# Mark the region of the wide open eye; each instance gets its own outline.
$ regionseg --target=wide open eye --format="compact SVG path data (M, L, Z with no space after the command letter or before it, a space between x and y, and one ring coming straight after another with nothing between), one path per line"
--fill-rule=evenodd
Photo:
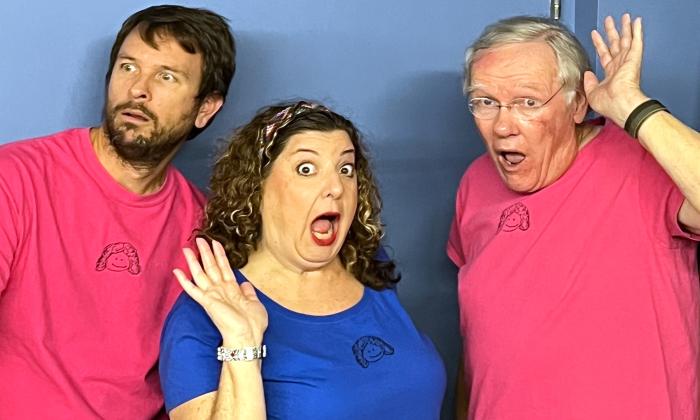
M318 171L317 170L314 164L307 162L299 164L296 169L297 169L298 174L302 175L303 176L309 176L314 174Z
M161 72L159 76L161 80L162 80L169 83L177 82L178 80L173 73L165 71Z
M487 109L498 108L500 104L496 101L490 98L485 97L482 97L478 98L473 98L470 102L473 107L478 108Z
M355 168L354 164L350 163L348 163L343 165L340 169L340 173L349 177L350 177L354 176Z
M125 72L132 72L136 71L136 67L134 64L130 63L123 63L119 65L119 67L120 69Z
M522 108L538 108L542 106L542 102L536 99L532 98L521 98L513 102Z

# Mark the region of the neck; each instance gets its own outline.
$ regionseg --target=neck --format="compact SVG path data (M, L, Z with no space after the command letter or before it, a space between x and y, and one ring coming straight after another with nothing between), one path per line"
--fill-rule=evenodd
M343 266L338 257L328 264L324 266L307 270L286 266L268 255L254 253L249 260L248 264L241 270L246 277L259 290L280 305L292 311L310 315L329 315L345 310L359 302L364 294L364 286L349 273Z
M289 291L304 289L313 289L317 290L325 288L334 287L337 281L352 279L352 275L344 268L338 256L328 264L315 268L305 269L281 262L269 253L259 250L250 255L247 263L241 270L245 276L255 284L272 282L285 284Z
M595 138L600 131L601 130L601 126L592 123L588 121L576 125L575 131L578 147L579 152L585 146L594 138Z
M159 190L164 183L167 168L174 157L179 147L175 148L168 156L156 165L151 167L143 167L135 166L121 159L111 145L104 131L104 127L91 127L90 132L91 143L98 160L113 179L130 192L141 195L145 195L153 193Z

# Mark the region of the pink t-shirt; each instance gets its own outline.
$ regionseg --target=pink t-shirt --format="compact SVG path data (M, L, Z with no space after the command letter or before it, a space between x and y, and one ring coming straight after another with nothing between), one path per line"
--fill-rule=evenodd
M698 419L699 291L694 237L680 229L676 217L684 198L652 156L618 127L608 122L597 137L584 147L566 173L552 185L530 195L511 192L501 180L489 156L479 157L465 173L457 194L456 211L446 251L459 270L458 290L467 382L471 387L469 410L470 419L583 419L587 420L626 419Z
M157 372L160 333L165 318L181 289L171 272L174 267L185 267L180 248L188 244L202 214L204 196L174 168L169 167L163 187L156 193L144 197L131 193L114 181L98 161L90 143L88 129L74 129L43 138L6 144L0 148L0 419L130 419L149 418L161 414L163 404Z

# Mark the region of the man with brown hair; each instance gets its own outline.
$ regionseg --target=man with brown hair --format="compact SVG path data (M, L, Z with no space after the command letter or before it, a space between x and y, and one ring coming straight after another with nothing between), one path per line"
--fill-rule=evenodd
M223 104L236 67L234 41L226 20L211 11L177 6L154 6L136 13L125 21L111 51L103 123L98 127L72 129L40 138L0 146L0 289L0 418L137 419L163 415L163 403L157 373L158 342L164 318L181 290L170 271L175 267L185 268L180 249L189 242L202 214L205 197L170 164L181 145L209 124Z

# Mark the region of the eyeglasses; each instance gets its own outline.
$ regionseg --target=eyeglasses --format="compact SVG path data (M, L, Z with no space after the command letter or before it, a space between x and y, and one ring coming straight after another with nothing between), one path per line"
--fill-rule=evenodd
M544 102L534 98L518 98L505 105L500 104L499 102L493 99L485 97L479 97L473 98L468 101L468 106L469 110L476 118L489 120L496 118L502 108L506 108L510 110L514 116L522 120L529 120L536 117L544 106L546 106L564 87L563 83L552 96Z

